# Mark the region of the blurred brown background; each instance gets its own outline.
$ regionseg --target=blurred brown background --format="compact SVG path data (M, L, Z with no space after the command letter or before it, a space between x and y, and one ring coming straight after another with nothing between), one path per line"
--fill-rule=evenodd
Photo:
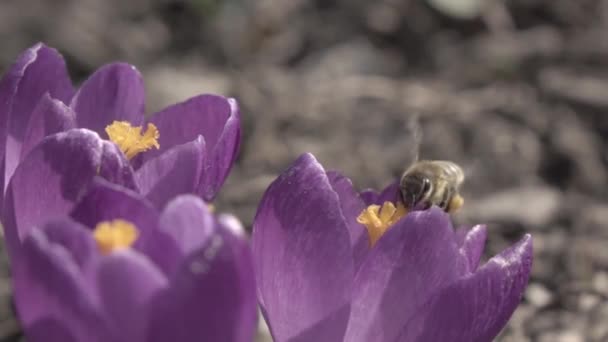
M104 63L119 59L137 65L146 79L149 113L202 92L214 92L237 97L242 107L244 137L240 156L218 203L220 210L236 212L249 227L259 198L272 179L302 152L312 151L327 168L342 170L360 188L384 186L399 174L416 152L413 133L417 117L423 134L420 149L421 158L451 159L461 164L469 175L463 190L467 204L454 218L459 224L489 223L488 257L529 232L534 236L535 257L532 277L523 302L498 341L582 342L608 340L608 80L608 0L193 0L189 1L149 0L0 0L0 71L4 71L22 50L41 40L64 53L74 80L78 82ZM0 272L0 340L19 341L19 331L11 313L7 266L4 260Z

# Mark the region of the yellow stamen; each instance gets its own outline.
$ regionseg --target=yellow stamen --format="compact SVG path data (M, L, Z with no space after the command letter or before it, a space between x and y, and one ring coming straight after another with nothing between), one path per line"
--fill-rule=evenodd
M134 127L125 121L114 121L112 124L107 126L105 130L108 135L110 140L117 144L120 149L125 155L127 159L131 159L140 153L148 150L155 146L156 150L160 147L158 142L159 132L156 126L151 123L148 123L145 133L142 134L142 127Z
M448 210L451 214L452 213L456 211L462 207L464 203L464 199L460 195L456 195L454 196L453 196L448 206Z
M108 254L116 250L128 248L135 242L138 236L138 230L133 224L125 220L119 219L115 219L117 220L100 222L96 227L93 233L93 236L97 243L98 247L102 254Z
M401 218L407 214L407 210L403 204L399 201L396 207L392 202L385 202L381 207L378 205L369 205L357 218L357 222L364 225L366 227L369 237L371 247L373 247L380 237L395 223Z

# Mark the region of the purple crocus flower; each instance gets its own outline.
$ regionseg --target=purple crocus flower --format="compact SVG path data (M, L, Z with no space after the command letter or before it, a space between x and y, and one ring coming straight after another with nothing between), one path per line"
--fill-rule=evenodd
M399 342L422 341L479 342L491 341L504 326L518 304L528 280L532 259L532 238L527 234L521 241L479 266L486 237L485 226L476 226L467 231L454 231L448 214L436 207L406 214L402 206L387 202L382 207L365 205L379 200L394 197L390 188L381 194L367 193L361 196L354 191L350 180L334 172L326 172L311 154L302 156L272 183L263 197L254 221L252 243L258 300L275 342L340 342ZM375 228L384 229L379 235Z
M228 174L236 157L240 140L240 116L236 100L214 95L201 95L163 109L148 120L144 118L144 89L141 75L133 66L122 63L109 64L100 68L84 82L78 90L74 89L66 70L64 59L57 51L42 44L37 44L21 54L0 81L0 186L4 195L11 178L18 166L45 136L75 128L85 128L115 142L124 155L119 159L130 159L129 167L134 168L134 182L131 187L145 195L160 208L177 194L194 193L209 201L213 200Z
M97 178L68 216L56 218L32 228L24 235L20 263L12 268L16 309L29 342L128 342L205 341L252 342L257 320L257 307L251 256L242 227L234 217L227 215L214 216L202 199L192 195L181 195L171 200L161 213L139 194Z

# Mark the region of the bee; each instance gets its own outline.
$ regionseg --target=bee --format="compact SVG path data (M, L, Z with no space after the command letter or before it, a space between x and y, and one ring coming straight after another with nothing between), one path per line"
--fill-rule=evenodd
M463 204L463 199L459 193L459 189L464 180L464 173L461 167L451 161L435 160L422 160L414 162L408 169L407 167L400 180L400 190L403 202L406 208L410 210L417 208L426 209L432 205L436 205L446 211L451 213L459 209Z

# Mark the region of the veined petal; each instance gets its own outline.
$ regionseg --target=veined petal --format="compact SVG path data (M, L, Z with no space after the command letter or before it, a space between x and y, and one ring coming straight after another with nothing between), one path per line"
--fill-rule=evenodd
M24 332L28 342L78 342L75 337L68 329L65 325L55 318L44 318L35 322L26 328Z
M47 137L31 151L17 169L7 189L6 203L3 209L3 222L10 255L17 249L21 240L31 228L52 218L66 215L71 211L73 206L84 194L93 180L100 173L116 182L123 178L115 175L125 171L117 167L107 167L119 157L112 156L112 152L103 147L107 144L95 133L85 129L74 129Z
M152 342L201 340L233 342L252 342L255 326L256 307L252 267L247 247L244 242L225 229L218 227L199 249L193 251L179 268L171 282L170 289L157 298L149 309L152 316L146 341Z
M214 233L217 228L214 218L207 205L198 197L191 195L181 195L171 201L162 212L159 223L161 231L173 238L181 253L182 257L185 257L197 250L201 248Z
M149 302L153 296L166 289L168 285L168 281L165 275L149 260L135 250L127 250L115 252L103 258L98 269L98 286L101 299L106 314L114 328L119 332L124 341L144 341L145 333L147 326L148 314L146 310Z
M476 271L483 253L487 236L487 230L485 225L477 225L472 228L465 233L460 249L461 253L465 256L468 261L470 273Z
M359 194L360 199L368 206L374 204L378 204L379 193L376 190L372 189L366 189L362 191Z
M152 205L145 200L141 195L100 178L95 178L91 184L87 191L73 208L70 215L76 220L93 229L99 223L103 221L111 221L117 219L122 219L131 222L137 227L141 234L145 234L146 230L150 229L154 229L158 221L159 215Z
M201 95L169 107L153 115L149 121L159 128L160 136L159 140L160 150L148 151L144 156L145 161L151 159L176 145L180 145L197 139L200 134L204 137L207 153L201 176L199 192L206 201L213 200L228 174L233 164L237 154L240 142L240 116L238 106L234 99L213 95Z
M41 141L47 136L74 128L76 128L75 113L66 105L62 101L52 98L47 92L41 98L31 115L31 118L27 127L22 147L20 160L23 160L28 153Z
M299 158L271 184L261 200L253 225L252 245L258 288L258 298L276 342L287 341L340 311L340 315L331 327L321 325L327 331L317 331L315 336L322 337L336 336L335 329L344 329L348 315L348 310L340 310L350 301L353 275L353 257L348 227L341 213L339 198L333 189L322 166L308 153Z
M106 138L105 127L115 121L127 121L136 127L142 125L144 118L145 94L142 77L138 70L134 66L124 63L114 63L103 66L99 69L85 81L72 100L70 106L77 114L77 122L79 127L91 129Z
M14 283L16 304L20 319L26 332L30 326L46 318L54 318L60 321L73 336L79 341L96 341L100 342L110 340L109 331L98 304L95 300L94 289L82 274L69 251L62 245L51 241L46 237L44 230L34 229L24 241L22 253L23 258L14 268Z
M19 165L8 187L5 205L3 212L3 223L10 254L16 250L31 228L54 217L65 216L84 192L96 174L101 162L102 141L94 132L76 129L50 136L46 138L29 153L25 160Z
M466 342L483 342L493 340L504 326L519 303L528 280L532 263L532 238L527 234L520 242L491 259L475 273L461 279L431 298L403 328L400 337L394 340L395 342L408 341L443 341Z
M101 179L97 177L87 192L75 206L70 215L76 220L91 228L103 221L111 221L117 219L123 219L135 225L139 231L139 236L132 247L144 254L168 275L170 275L181 257L181 252L177 245L170 235L159 229L159 215L156 209L139 194Z
M81 273L86 276L86 272L94 268L99 256L97 246L91 235L89 230L86 226L67 218L59 218L46 222L43 226L35 229L41 229L49 243L64 247L66 251L70 254L74 262L78 267Z
M404 323L413 317L427 301L440 290L460 278L468 269L466 259L460 254L453 235L453 230L447 214L437 207L433 207L429 210L410 213L399 221L382 236L366 258L355 279L353 294L352 310L345 341L392 341L399 333Z
M122 185L128 189L138 191L138 186L135 177L134 171L131 165L124 155L115 144L107 140L103 140L102 155L102 159L98 174L101 177L113 183Z
M201 135L196 139L182 145L174 146L161 155L149 160L140 168L136 172L136 179L141 192L158 208L163 208L169 200L180 194L197 193L206 157L205 141Z
M74 92L71 81L67 72L64 59L56 50L39 43L22 53L0 81L0 157L4 165L4 169L0 171L3 180L1 186L5 189L20 159L21 149L27 126L33 111L39 100L45 93L49 93L52 97L62 101L69 101Z
M364 226L357 222L357 218L365 208L366 206L354 189L351 180L336 172L327 172L328 179L333 189L339 197L342 212L348 227L351 240L351 246L353 250L353 256L355 271L360 266L369 251L369 237Z
M375 190L369 189L360 192L359 195L367 207L368 206L374 204L381 205L385 202L392 202L394 203L401 200L400 189L399 184L399 180L396 180L383 189L381 192L376 192Z

